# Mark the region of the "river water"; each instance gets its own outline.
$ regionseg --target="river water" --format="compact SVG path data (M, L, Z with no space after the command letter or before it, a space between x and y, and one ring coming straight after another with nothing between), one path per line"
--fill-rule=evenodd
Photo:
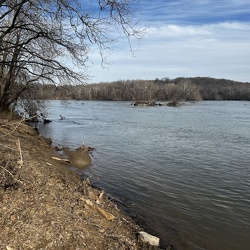
M84 170L84 174L90 176L97 185L103 188L114 198L124 203L129 213L144 221L149 232L161 238L163 243L172 242L179 249L225 249L229 250L250 249L250 102L216 101L205 101L194 103L187 103L183 106L176 108L164 106L150 107L135 107L128 102L71 101L63 106L59 101L55 101L49 111L49 118L54 122L44 125L39 125L40 132L47 137L51 137L55 145L62 145L77 148L83 143L96 149L92 152L93 160L92 166ZM59 115L65 116L61 121Z

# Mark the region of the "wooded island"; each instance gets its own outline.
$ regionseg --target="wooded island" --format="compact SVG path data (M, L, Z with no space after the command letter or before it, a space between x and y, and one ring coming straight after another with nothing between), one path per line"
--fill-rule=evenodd
M190 101L205 100L250 100L250 83L246 83L223 79L218 79L207 77L196 77L190 78L178 77L180 78L171 79L167 78L151 80L120 80L112 82L103 82L95 84L69 85L65 85L56 87L55 85L37 84L36 88L37 92L33 93L33 99L53 99L57 98L66 100L70 99L79 100L101 100L124 101L149 100L157 100L161 101L176 100Z

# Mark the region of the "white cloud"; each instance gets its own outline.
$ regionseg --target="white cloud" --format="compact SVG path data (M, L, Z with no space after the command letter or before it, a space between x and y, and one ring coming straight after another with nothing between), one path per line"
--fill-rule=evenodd
M250 64L249 57L250 59L250 23L230 22L222 22L224 23L196 25L169 25L153 26L149 31L149 36L145 37L138 49L134 58L127 47L110 56L109 60L111 63L110 69L103 69L94 62L94 67L90 69L91 73L96 75L91 82L112 81L120 79L153 79L157 77L168 77L173 78L181 76L207 76L244 81L250 81L250 74L249 70Z
M166 25L159 27L151 28L149 32L150 36L154 38L162 38L177 37L190 36L207 35L209 31L199 27L188 26L172 25Z

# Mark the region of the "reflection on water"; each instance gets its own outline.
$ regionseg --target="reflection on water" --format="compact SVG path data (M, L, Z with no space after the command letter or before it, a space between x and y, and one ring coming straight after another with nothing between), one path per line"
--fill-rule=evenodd
M55 144L77 147L83 142L96 149L93 153L94 165L84 172L89 175L112 196L126 203L131 214L137 213L145 222L150 232L156 234L165 242L170 240L182 249L248 249L250 242L249 236L250 228L250 124L250 102L201 102L193 104L189 103L185 106L178 108L164 107L134 107L128 102L83 102L72 101L68 106L61 106L60 102L56 102L49 112L49 118L54 121L49 124L40 126L40 132L46 136L51 137ZM61 121L59 115L63 115L66 119Z

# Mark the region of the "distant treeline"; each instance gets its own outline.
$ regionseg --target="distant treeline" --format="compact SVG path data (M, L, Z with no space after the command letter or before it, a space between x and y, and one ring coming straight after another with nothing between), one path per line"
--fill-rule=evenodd
M181 77L179 78L171 79L167 78L151 80L127 80L125 81L121 80L108 83L104 82L96 84L75 85L77 86L68 85L57 87L53 85L38 85L36 93L34 93L34 98L39 99L55 99L57 96L60 99L91 100L120 100L124 101L147 100L156 100L160 101L175 100L184 100L188 101L205 100L250 100L250 83L246 83L223 79L217 79L206 77L201 77L187 78Z

